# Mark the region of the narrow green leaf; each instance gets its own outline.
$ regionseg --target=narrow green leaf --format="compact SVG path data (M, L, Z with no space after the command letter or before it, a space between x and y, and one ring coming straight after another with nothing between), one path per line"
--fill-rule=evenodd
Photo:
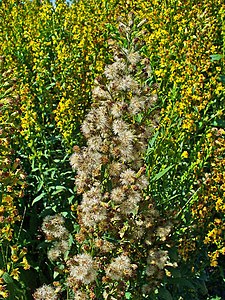
M158 180L166 174L170 169L174 167L174 165L172 165L170 166L165 169L164 169L157 174L155 176L152 180L153 182Z
M44 193L42 193L38 196L35 198L34 199L32 202L32 205L35 205L33 204L41 200L46 194L47 193L42 192Z
M158 130L156 133L149 142L150 149L151 148L154 146L154 145L157 138L159 134Z
M65 190L67 189L63 186L56 186L55 188L56 190L51 194L54 195L55 195L63 191L64 190Z
M64 186L56 186L56 190L62 190L67 188Z
M57 271L54 271L53 275L53 279L56 279L59 274Z
M37 189L37 193L38 192L42 189L44 182L45 181L41 180L38 185Z
M54 82L52 83L47 87L46 86L46 90L48 90L52 88L54 85L55 87L55 83Z
M144 117L140 114L139 114L135 116L135 120L136 122L141 123L141 122L143 118Z

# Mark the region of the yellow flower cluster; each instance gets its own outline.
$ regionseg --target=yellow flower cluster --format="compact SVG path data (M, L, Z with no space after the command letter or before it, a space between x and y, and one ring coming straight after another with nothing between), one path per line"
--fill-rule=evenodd
M225 255L225 248L224 244L225 234L225 220L224 216L225 210L225 155L224 157L225 149L225 130L216 130L216 137L214 143L214 147L215 149L212 155L213 159L212 160L210 173L206 181L204 189L204 193L201 197L204 199L204 203L207 203L207 208L204 212L203 218L212 221L208 224L204 242L205 244L210 246L208 255L209 255L212 266L218 266L218 259L220 254Z
M70 6L63 1L58 1L55 8L47 1L39 5L33 1L26 0L18 10L15 1L3 3L1 8L6 16L2 22L3 32L0 41L2 54L7 53L9 61L16 66L20 75L20 92L22 96L21 133L26 140L33 140L38 136L45 125L50 125L55 122L67 145L73 144L73 140L77 133L87 107L89 107L91 99L91 88L94 77L101 73L110 56L107 46L108 34L108 24L114 25L119 16L124 16L131 10L141 17L151 20L154 7L142 0L138 1L122 1L111 0L106 2L93 0L89 1L79 1ZM160 37L166 30L160 28L156 36ZM154 0L154 5L159 8L159 3ZM146 35L150 40L153 36Z
M19 278L19 267L23 267L25 270L29 268L29 265L25 256L26 253L25 248L21 250L19 246L14 244L17 239L18 242L18 233L14 230L17 223L22 221L22 219L17 208L19 200L22 197L25 186L25 175L21 167L20 159L15 157L13 146L14 141L13 136L19 133L18 127L16 123L19 113L18 104L19 98L16 94L16 83L17 79L14 77L14 71L5 69L5 57L0 57L0 125L1 123L0 132L0 205L0 239L1 257L2 255L0 266L0 295L4 298L8 298L8 293L6 289L5 273L17 281ZM10 254L10 248L11 250L11 257Z
M162 118L160 122L158 140L164 148L160 150L163 154L164 149L169 149L168 164L172 154L171 163L176 163L176 158L172 159L175 151L188 171L182 170L181 182L189 177L190 182L190 188L195 190L197 185L202 183L202 178L206 171L207 160L211 160L213 156L217 157L211 164L212 173L214 179L207 183L207 192L195 194L194 199L190 198L190 203L193 203L190 225L183 225L183 235L180 239L179 253L186 259L191 252L198 251L201 233L196 229L207 225L207 231L204 243L212 245L216 243L217 252L208 252L211 257L212 265L216 265L212 255L225 252L222 246L222 239L224 242L224 223L221 217L224 207L224 195L214 195L219 189L221 194L223 185L221 176L223 172L222 167L223 160L219 159L222 153L214 152L215 145L222 150L224 148L216 142L213 132L205 130L202 124L209 124L211 119L217 115L220 119L222 114L220 99L224 94L224 87L220 77L224 70L224 58L218 59L215 54L222 54L225 40L225 11L223 1L173 1L156 1L137 2L140 16L148 21L146 37L147 48L155 75L155 80L160 85L159 98L162 102L163 109L161 114ZM152 158L153 168L161 160L156 150L155 162ZM190 148L191 143L195 140L195 149ZM215 226L215 219L222 221ZM184 207L188 209L189 203Z
M55 48L55 64L59 66L62 70L63 83L58 81L57 84L60 94L58 105L54 111L57 125L60 129L65 141L73 145L73 137L77 132L82 121L87 107L90 106L91 96L91 88L95 76L103 71L103 68L109 57L106 46L107 34L107 23L113 24L120 13L123 14L123 10L119 11L119 6L116 6L116 0L111 0L106 2L102 1L90 0L92 1L79 1L72 5L71 9L67 9L65 14L66 5L62 3L56 7L56 16L64 16L60 22L64 29L64 35L67 38L62 38L62 34L54 34L52 37Z
M5 261L5 266L4 268L0 268L0 295L3 299L8 298L9 294L6 283L12 282L12 278L13 279L17 281L19 281L20 277L20 270L21 266L24 270L26 270L30 269L30 265L29 265L26 257L27 249L25 248L20 249L17 245L14 245L9 247L8 252L11 252L11 257L9 257L10 261L6 262Z
M182 131L194 133L196 129L196 123L202 118L205 109L210 102L213 94L218 94L222 88L222 84L217 81L220 74L220 67L216 68L216 62L212 62L210 56L221 52L221 45L218 44L221 20L220 16L222 1L217 1L212 5L211 1L191 2L193 1L162 1L154 1L153 5L146 2L144 16L149 20L149 25L150 35L147 35L147 44L151 60L154 64L156 79L161 86L161 90L166 99L165 100L164 119L161 124L166 127L174 116L179 116L181 122L179 125L179 136ZM169 94L165 95L165 91Z
M221 0L212 3L205 0L200 3L177 1L119 1L111 0L106 2L93 0L89 1L79 1L70 7L60 0L54 9L51 4L46 2L39 6L33 1L24 1L23 6L19 11L13 0L2 5L5 17L2 25L8 36L7 41L2 35L1 44L1 52L7 52L12 63L15 59L15 47L17 50L16 63L20 65L20 73L29 79L29 90L26 84L21 85L22 93L26 94L23 99L24 107L22 118L22 133L28 140L30 135L28 128L36 127L35 135L41 130L43 123L51 123L54 118L59 129L67 143L72 144L72 137L76 134L90 100L91 86L96 75L103 70L103 66L108 58L106 46L107 34L107 24L114 24L119 15L123 15L128 11L133 9L139 17L148 21L146 39L147 49L150 54L150 58L154 65L156 80L160 83L162 92L168 91L165 101L164 120L160 123L166 127L172 116L177 115L181 118L180 131L191 132L196 131L196 124L204 114L204 110L210 102L212 95L220 93L223 85L217 81L221 66L214 68L216 63L210 60L210 55L215 54L221 51L220 46L215 43L218 39L219 26L224 14L224 8ZM50 117L46 120L43 110L49 110ZM41 118L37 118L37 110L41 114ZM77 126L72 125L75 117Z
M73 140L79 130L86 108L90 105L91 93L91 87L94 76L103 70L103 67L109 56L106 46L107 34L107 24L115 22L119 14L123 14L129 6L124 0L118 4L115 0L111 0L106 2L93 0L89 1L79 1L69 7L64 1L57 1L55 8L47 0L40 5L33 1L23 1L18 10L16 1L11 0L1 4L0 11L5 16L1 23L2 30L0 34L0 55L7 54L8 61L17 68L20 83L19 87L22 104L21 123L22 129L21 133L26 141L30 140L28 146L32 148L33 141L39 136L44 126L56 125L67 145L73 144Z
M225 237L225 220L224 216L225 210L225 159L224 155L225 147L225 132L223 129L213 128L208 133L205 141L202 145L201 153L198 153L198 157L194 165L194 171L199 188L195 198L191 206L191 224L186 229L183 236L180 240L179 253L186 259L194 255L198 252L198 248L204 246L200 243L204 242L204 243L207 248L211 266L217 266L220 255L225 255L224 239ZM206 166L203 162L205 158L207 162Z

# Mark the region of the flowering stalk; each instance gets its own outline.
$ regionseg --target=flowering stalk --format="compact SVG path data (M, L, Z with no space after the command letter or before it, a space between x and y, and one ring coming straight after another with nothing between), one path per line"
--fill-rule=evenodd
M171 264L166 250L161 249L161 245L167 238L171 229L171 225L165 222L159 215L152 200L147 194L148 180L145 173L144 156L149 138L154 127L154 117L150 113L154 108L157 98L153 87L148 84L151 74L151 67L148 59L141 56L142 45L141 34L144 32L140 29L144 22L137 24L130 14L128 24L119 23L119 37L109 42L114 55L114 62L106 67L102 77L96 78L93 93L93 104L82 125L82 132L87 140L87 146L81 149L77 146L74 147L74 153L70 159L72 167L78 172L75 181L78 194L82 194L82 200L77 210L80 230L76 237L83 251L66 262L69 270L68 284L74 291L75 299L124 299L126 290L132 292L136 299L142 299L148 294L150 290L155 288L164 274L165 267Z
M23 223L23 219L19 212L19 208L21 205L21 198L23 197L26 186L26 174L24 173L20 159L16 156L17 154L13 148L15 135L19 133L19 127L16 122L19 114L20 114L19 104L20 98L17 93L17 78L13 76L16 70L7 68L6 60L4 56L0 56L0 154L0 239L0 295L1 299L12 297L14 292L16 289L16 281L20 281L20 274L22 270L28 270L30 266L26 258L27 250L20 242L20 235ZM13 282L13 291L9 282Z

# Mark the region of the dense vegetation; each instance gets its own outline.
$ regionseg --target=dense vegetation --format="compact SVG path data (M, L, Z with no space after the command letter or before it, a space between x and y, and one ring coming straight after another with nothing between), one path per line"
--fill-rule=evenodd
M0 0L0 245L0 299L78 299L157 299L225 299L224 265L225 261L225 126L224 108L225 60L225 7L222 0L183 1L175 0L125 0L88 0L70 2L58 0L54 6L49 0Z

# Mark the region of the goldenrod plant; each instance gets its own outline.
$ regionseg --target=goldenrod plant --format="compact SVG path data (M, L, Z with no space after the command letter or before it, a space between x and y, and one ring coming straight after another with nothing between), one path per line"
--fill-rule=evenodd
M17 78L14 78L14 69L8 69L5 61L5 57L1 56L0 59L0 125L0 187L0 293L1 299L13 299L18 291L24 300L25 293L21 291L22 284L20 274L24 270L28 270L30 267L26 257L27 251L24 240L21 239L21 232L23 224L23 217L26 207L22 207L22 203L21 199L24 195L24 190L26 186L26 175L21 165L21 162L14 150L14 136L19 133L20 129L16 121L20 113L19 106L20 97L16 94L17 84Z

